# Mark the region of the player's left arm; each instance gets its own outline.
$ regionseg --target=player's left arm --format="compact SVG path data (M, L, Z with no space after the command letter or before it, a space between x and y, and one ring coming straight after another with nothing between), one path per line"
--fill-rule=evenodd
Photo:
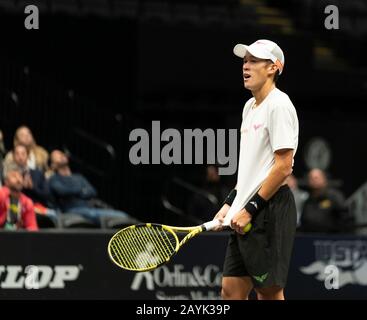
M282 184L284 184L286 178L292 173L293 159L294 153L297 146L298 126L298 121L296 113L292 111L292 107L289 107L289 103L284 102L275 106L270 112L269 121L269 136L270 142L274 155L274 164L269 174L262 184L258 194L261 198L267 201L275 194Z
M285 180L292 172L293 155L294 149L281 149L274 152L274 164L268 176L264 181L258 193L263 199L268 200L273 196L284 182Z

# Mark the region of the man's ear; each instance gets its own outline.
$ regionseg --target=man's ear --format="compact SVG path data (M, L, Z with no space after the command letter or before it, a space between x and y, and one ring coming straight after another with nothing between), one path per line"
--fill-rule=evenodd
M270 74L275 74L278 69L277 65L275 63L271 63L269 66L268 71L269 69Z

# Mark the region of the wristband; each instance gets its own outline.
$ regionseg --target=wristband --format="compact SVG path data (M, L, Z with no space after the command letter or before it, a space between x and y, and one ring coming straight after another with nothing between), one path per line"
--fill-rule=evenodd
M225 204L229 204L227 205L231 206L236 196L237 192L237 190L236 189L232 189L231 191L226 198L223 203L223 205Z
M245 206L246 211L251 214L252 217L256 216L262 209L264 209L267 204L267 201L261 197L257 192L249 201Z

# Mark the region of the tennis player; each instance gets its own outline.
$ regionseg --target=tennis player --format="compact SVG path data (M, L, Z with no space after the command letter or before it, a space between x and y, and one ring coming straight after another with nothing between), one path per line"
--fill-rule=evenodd
M283 299L295 234L297 213L293 196L285 181L292 171L293 159L297 149L299 128L296 111L288 95L276 88L276 79L282 74L285 60L283 52L277 44L268 40L259 40L248 46L238 43L234 48L234 54L243 59L243 76L245 88L251 91L253 96L244 106L242 118L240 151L237 184L227 197L223 206L215 217L221 219L223 226L230 225L235 231L230 237L225 258L222 283L222 298L227 299L247 299L253 287L259 299ZM244 227L251 222L253 228L244 235Z

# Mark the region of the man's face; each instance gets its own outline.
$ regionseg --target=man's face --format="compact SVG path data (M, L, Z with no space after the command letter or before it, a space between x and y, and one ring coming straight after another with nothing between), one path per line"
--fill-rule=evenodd
M321 170L317 169L312 169L314 170L311 170L308 176L309 187L313 190L319 190L324 188L327 186L327 182L325 174Z
M244 85L246 89L253 91L259 90L265 83L269 76L269 72L271 72L271 68L272 62L268 60L257 58L248 53L244 56L243 71Z
M68 159L64 153L58 150L56 150L51 153L51 159L52 167L55 169L68 165Z
M17 135L18 141L23 145L28 146L32 146L34 142L32 134L28 128L27 127L23 127L18 130Z
M11 191L15 191L19 192L22 190L23 184L23 177L20 172L16 171L11 171L7 173L7 176L5 180L5 184Z
M208 168L207 166L207 181L212 182L218 182L220 179L218 173L217 168L213 166L209 166Z
M19 145L15 147L13 155L15 163L22 167L27 167L28 155L26 148L24 146L20 145Z

